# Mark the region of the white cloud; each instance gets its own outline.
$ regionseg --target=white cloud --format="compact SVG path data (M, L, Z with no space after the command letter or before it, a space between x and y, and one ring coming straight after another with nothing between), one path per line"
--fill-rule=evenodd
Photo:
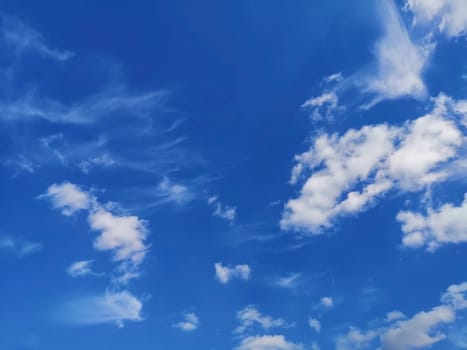
M315 331L315 332L320 333L321 329L321 323L317 319L309 317L308 323L309 327Z
M189 187L182 184L174 183L166 176L159 184L157 188L156 195L158 197L164 202L168 202L173 203L180 205L188 202L193 199L194 195Z
M332 297L326 296L324 297L322 297L320 301L320 305L326 308L332 308L334 305L334 301Z
M66 272L72 277L81 277L94 274L94 273L91 268L92 262L91 260L84 260L82 261L74 262L67 268Z
M446 244L455 244L467 242L467 194L465 194L463 203L459 206L455 206L452 204L446 204L435 210L430 208L425 215L410 211L402 211L398 213L397 220L401 223L404 236L402 241L404 246L412 247L416 248L421 247L425 247L429 250L434 250L439 247Z
M251 274L251 270L249 266L245 264L232 266L226 266L219 262L214 264L215 271L216 277L220 283L226 284L234 278L238 278L242 280L246 280L250 279Z
M279 287L286 288L295 288L300 282L301 276L303 276L299 273L293 273L288 276L279 278L273 283Z
M148 247L145 242L148 234L147 223L143 220L136 216L117 214L113 213L110 208L114 207L110 204L104 205L100 204L94 196L71 183L66 182L60 185L55 184L49 187L45 195L40 196L50 199L54 207L61 210L64 215L71 215L80 210L88 210L88 221L91 229L100 233L94 241L94 248L103 251L109 251L113 253L113 259L121 264L116 269L117 276L112 281L125 284L131 279L139 277L139 267L146 255Z
M59 318L70 323L80 325L93 325L111 323L116 324L122 328L125 321L143 321L141 313L143 304L140 300L127 291L121 291L119 292L108 292L102 296L96 296L73 300L62 306Z
M410 319L405 321L399 321L381 336L381 342L383 349L394 350L403 350L418 349L427 347L440 341L446 337L443 333L437 332L435 328L442 324L454 321L455 317L455 312L452 307L443 305L434 308L427 312L421 312L417 314Z
M336 339L336 346L337 350L349 350L370 348L377 348L383 350L412 350L426 348L431 346L443 340L447 337L443 332L443 327L454 322L459 311L467 308L467 301L465 298L467 291L467 282L456 285L451 285L443 295L441 299L441 304L432 308L427 311L421 311L417 313L411 318L407 319L404 314L399 311L392 312L387 315L385 322L390 324L381 327L363 331L356 328L351 328L347 334L340 336Z
M46 193L40 196L42 198L47 198L51 200L53 206L57 209L61 209L63 215L69 216L81 210L84 210L89 208L92 202L92 198L89 194L85 192L79 187L75 185L68 182L65 182L61 184L53 184L48 188Z
M335 112L339 110L339 99L337 95L334 91L324 91L321 95L313 97L304 102L301 107L311 111L311 118L314 120L322 120L324 119L329 121L333 119Z
M449 37L456 37L464 35L467 33L467 3L463 0L407 0L406 4L406 8L413 12L414 18L414 24L424 24L436 28L441 32L445 34Z
M304 349L303 345L294 343L289 341L282 335L265 335L261 336L251 336L243 339L238 347L234 348L237 350L302 350Z
M146 119L158 107L162 106L166 102L167 94L165 91L153 91L141 94L131 94L127 92L124 86L118 86L108 89L72 105L66 105L59 101L42 96L38 96L35 91L23 94L16 100L10 100L0 101L0 118L6 121L27 121L37 119L41 119L53 123L86 125L94 123L112 115L115 118L123 113L132 115L136 118Z
M59 61L65 61L73 57L75 54L69 51L55 49L48 46L41 34L26 24L13 17L4 15L0 17L1 23L1 39L10 49L15 55L22 55L28 53L34 53L44 57L50 58Z
M236 216L236 212L237 208L225 205L222 204L219 200L217 196L213 196L208 199L208 203L212 206L214 210L213 215L220 218L228 221L232 223L235 220Z
M405 26L401 19L397 9L392 0L385 0L380 2L380 16L383 22L385 33L383 37L375 45L376 67L364 75L365 91L376 94L376 101L387 99L394 99L402 97L409 97L420 98L426 96L426 89L422 78L422 74L426 64L429 52L429 47L420 47L413 43Z
M136 216L119 216L115 215L104 208L100 208L90 214L89 219L90 225L93 230L101 232L99 236L94 243L94 247L99 250L108 250L113 252L115 261L129 260L138 265L145 257L147 248L144 242L147 236L146 223Z
M391 322L397 320L404 319L406 318L405 314L399 311L390 311L386 316L385 322Z
M42 249L42 245L40 243L32 242L17 238L9 236L7 237L0 237L0 251L5 251L10 252L19 257L24 257L39 251Z
M187 313L183 315L183 321L178 322L173 325L174 327L184 331L192 331L196 330L199 326L200 322L198 317L196 314L192 313Z
M297 163L292 171L292 180L306 178L298 198L289 200L286 205L281 222L282 229L291 229L319 234L326 228L332 226L337 217L358 213L365 210L379 198L391 189L397 189L403 192L418 191L435 182L444 180L449 174L442 168L453 161L463 142L463 136L453 117L458 116L453 108L456 102L450 98L441 95L434 99L434 108L430 113L399 126L390 126L385 124L365 126L358 130L351 129L343 135L331 134L322 134L317 137L309 150L295 157Z
M275 328L290 327L285 320L281 319L282 318L274 319L269 316L261 314L261 313L254 305L250 305L237 312L237 318L241 324L234 330L234 333L243 333L256 325L260 326L262 329L267 330Z
M347 334L342 336L339 336L336 341L336 350L350 350L363 349L369 347L370 344L379 334L375 331L362 332L361 330L355 328L351 328Z

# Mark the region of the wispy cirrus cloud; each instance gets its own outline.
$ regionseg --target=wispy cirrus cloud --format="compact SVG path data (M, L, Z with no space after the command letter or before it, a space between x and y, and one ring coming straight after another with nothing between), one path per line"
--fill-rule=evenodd
M59 306L57 320L74 325L88 325L111 324L115 324L119 327L123 327L126 321L138 322L143 321L142 310L143 302L127 291L108 291L103 295L99 295L74 299Z
M16 237L10 236L2 236L0 239L0 252L2 251L13 254L21 258L36 253L42 249L42 244L21 239Z
M26 54L35 54L58 61L65 61L73 57L74 53L70 51L57 49L49 46L41 34L27 24L15 17L4 14L0 16L0 23L1 39L8 50L10 52L17 56L20 56Z

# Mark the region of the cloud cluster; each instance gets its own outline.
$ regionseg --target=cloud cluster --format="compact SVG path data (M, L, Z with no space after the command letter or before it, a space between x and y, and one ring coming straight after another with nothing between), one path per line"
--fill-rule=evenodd
M322 134L317 137L309 150L295 157L297 163L292 171L292 183L304 182L298 197L287 202L281 222L281 228L305 231L318 235L334 224L336 218L361 212L373 204L388 191L397 189L401 192L419 191L436 182L442 181L449 175L446 168L458 155L464 140L459 114L456 110L457 102L444 95L439 95L434 101L434 107L432 111L423 116L399 126L385 124L365 126L358 130L352 129L342 135L334 134Z
M426 214L410 211L400 211L397 216L397 220L402 224L402 230L404 234L402 242L404 246L416 248L425 246L428 250L432 251L445 244L467 242L467 234L466 230L467 224L467 193L463 201L460 206L456 206L450 203L442 205L440 208L436 209L429 208Z
M94 242L95 249L103 251L108 251L112 252L113 260L120 263L117 270L118 275L115 281L125 283L131 279L139 276L139 266L143 261L148 248L145 242L148 234L148 232L145 221L136 216L115 214L109 209L110 205L101 205L92 194L83 190L77 185L66 182L61 184L54 184L49 187L45 194L40 197L50 199L54 208L61 210L63 214L68 216L84 210L88 211L88 221L91 229L99 233Z
M380 327L363 331L357 328L351 328L348 333L337 338L336 345L336 350L349 350L371 348L379 348L383 350L410 350L426 348L435 344L446 338L446 334L442 332L442 327L454 322L459 312L467 308L467 302L466 298L467 288L467 282L456 285L451 285L441 297L441 304L432 308L427 311L420 311L411 318L407 319L400 311L390 313L392 317L387 317L386 322L390 324Z
M415 25L427 25L434 29L438 30L442 33L449 37L457 37L467 34L467 3L462 0L407 0L406 5L406 9L408 9L412 12L414 17L413 20Z

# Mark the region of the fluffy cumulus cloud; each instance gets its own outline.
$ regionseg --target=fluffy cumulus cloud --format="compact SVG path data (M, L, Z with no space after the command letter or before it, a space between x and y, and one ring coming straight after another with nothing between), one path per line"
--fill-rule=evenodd
M103 295L95 296L73 300L61 306L59 313L59 318L64 321L72 324L83 325L87 325L108 324L106 323L116 324L122 328L125 321L143 321L141 313L143 304L140 300L127 291L112 292L108 291Z
M289 341L282 335L265 335L261 336L252 336L244 338L239 346L234 349L236 350L302 350L304 349L303 345L295 343Z
M336 339L336 348L339 350L350 350L357 349L376 348L384 350L405 350L424 349L442 341L447 338L443 330L444 327L455 322L459 312L467 308L467 300L465 299L467 290L467 282L456 285L451 285L442 296L440 305L434 307L427 311L421 311L417 313L412 317L407 319L400 311L389 313L385 320L387 325L377 328L364 331L356 328L351 328L347 334L340 336Z
M187 332L193 331L197 329L199 327L200 323L198 316L194 313L185 313L183 316L183 320L178 322L173 325L174 327Z
M69 216L81 210L88 209L91 203L91 196L86 192L82 190L79 186L72 184L68 182L65 182L61 184L53 184L48 188L46 193L39 197L51 199L50 200L55 209L60 209L63 215Z
M413 13L415 25L427 25L438 30L446 35L450 37L455 37L467 34L467 3L463 0L408 0L405 7Z
M404 235L402 241L404 246L412 247L416 248L421 247L425 247L429 250L434 250L443 245L451 243L453 244L467 242L467 193L462 203L458 206L449 203L444 205L437 209L429 208L426 214L410 211L402 211L398 213L397 219L402 225L402 230Z
M230 266L223 265L223 264L219 262L214 264L215 274L218 281L223 284L226 284L232 280L232 279L237 278L243 280L249 280L251 275L251 270L249 266L245 264Z
M379 2L380 10L385 32L384 36L377 42L375 47L376 63L369 73L365 73L363 80L366 91L377 95L376 100L391 99L403 97L411 97L420 98L425 96L426 92L425 85L422 78L422 74L425 67L430 50L430 46L418 45L412 41L395 5L391 0L386 0Z
M121 263L116 270L118 276L114 278L114 282L126 283L131 279L139 276L139 267L143 260L147 252L147 248L146 241L148 233L145 221L136 216L118 214L111 212L112 205L101 205L92 194L85 191L75 184L66 182L61 184L54 184L50 186L45 194L40 197L50 199L54 208L61 210L64 215L71 215L79 211L86 210L88 213L88 221L91 229L99 233L97 237L94 241L94 247L98 250L111 252L115 261Z
M290 327L286 321L280 318L276 319L266 315L263 315L254 305L250 305L237 312L237 318L240 324L234 331L236 333L243 333L254 326L258 326L262 329L267 330L275 328L286 327Z
M286 204L281 223L282 229L291 229L319 234L334 224L337 217L358 213L365 210L387 192L396 189L402 192L419 191L436 182L444 180L448 175L446 168L456 158L463 143L463 130L459 119L460 115L455 109L457 102L443 94L434 99L434 109L421 117L398 126L393 126L385 124L364 126L360 129L351 129L342 135L334 134L322 134L317 137L308 151L296 156L296 164L292 172L292 183L304 182L297 198L291 199Z

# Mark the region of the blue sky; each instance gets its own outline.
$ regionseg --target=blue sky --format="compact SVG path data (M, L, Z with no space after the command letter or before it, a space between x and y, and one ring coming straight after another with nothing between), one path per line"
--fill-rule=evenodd
M215 1L60 1L23 2L4 0L0 6L0 167L1 185L0 258L4 278L0 290L0 350L102 349L309 350L354 350L467 349L467 250L466 128L467 124L467 4L464 0L298 1L263 0Z

